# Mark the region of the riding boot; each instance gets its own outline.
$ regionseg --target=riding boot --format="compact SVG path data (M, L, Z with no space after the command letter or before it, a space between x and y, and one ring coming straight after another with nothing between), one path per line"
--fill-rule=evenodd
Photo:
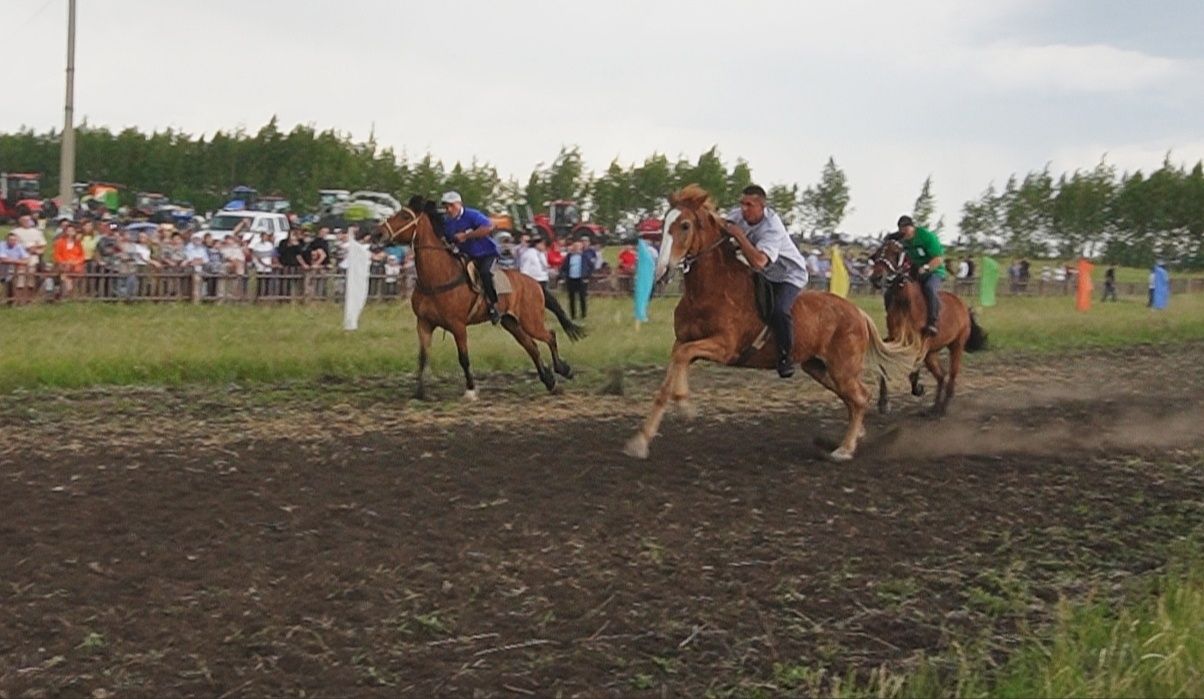
M791 378L794 374L794 367L792 355L794 328L792 313L794 302L801 290L800 288L788 283L773 283L774 291L774 307L772 315L772 328L778 348L777 372L781 378Z
M498 298L493 279L493 263L496 258L489 257L477 259L477 267L481 282L484 297L490 322L496 326L500 321L500 315L496 307Z

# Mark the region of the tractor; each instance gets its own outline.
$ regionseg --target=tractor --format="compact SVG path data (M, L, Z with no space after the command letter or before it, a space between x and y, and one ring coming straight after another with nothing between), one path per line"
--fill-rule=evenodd
M586 237L593 243L608 243L608 232L606 228L597 224L581 222L579 210L574 202L563 199L545 203L549 208L547 213L532 214L530 207L524 203L509 205L507 213L490 216L495 228L499 232L508 232L514 235L525 233L531 234L538 233L552 244L559 243L567 244L582 237Z
M40 194L40 174L30 173L1 173L0 178L0 221L17 219L21 216L28 215L36 216L40 214L43 208L43 201Z

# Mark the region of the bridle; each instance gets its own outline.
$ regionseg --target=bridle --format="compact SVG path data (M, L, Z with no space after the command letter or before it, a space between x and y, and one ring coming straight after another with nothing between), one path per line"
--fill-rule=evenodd
M905 249L893 241L888 241L881 246L870 256L871 260L882 264L886 269L884 276L884 288L891 288L906 280L909 264ZM884 256L887 248L893 245L898 251L897 255L892 258Z
M408 207L403 206L398 213L407 213L411 220L394 231L390 222L391 217L385 219L381 224L385 231L390 235L390 243L397 238L400 234L405 232L411 228L417 226L419 219L418 215Z
M455 256L455 251L452 246L440 237L441 245L419 245L415 236L410 247L415 250L414 261L414 268L416 285L414 290L425 295L432 296L454 289L468 281L468 275L462 263L459 275L450 281L433 287L428 287L421 283L421 273L419 267L419 257L416 251L423 250L437 250L449 253ZM411 220L394 230L387 217L382 223L383 230L390 235L390 243L403 233L417 226L420 220L419 214L408 207L402 207L398 212L407 214Z
M704 256L717 249L728 239L720 225L720 234L716 241L715 241L698 252L685 254L676 266L681 270L683 276L689 273L694 263ZM693 242L694 232L694 227L687 232L686 245L687 251ZM713 221L717 222L717 218L712 214L708 213Z

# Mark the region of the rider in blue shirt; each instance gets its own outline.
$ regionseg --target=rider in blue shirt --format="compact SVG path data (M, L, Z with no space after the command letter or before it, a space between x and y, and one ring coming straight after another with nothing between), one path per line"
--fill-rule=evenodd
M453 190L442 195L441 201L445 210L444 221L444 234L449 241L455 244L462 253L473 261L476 266L484 292L491 322L496 325L499 321L499 316L496 306L498 298L493 281L493 267L501 253L492 236L493 225L489 218L477 210L463 206L461 195Z

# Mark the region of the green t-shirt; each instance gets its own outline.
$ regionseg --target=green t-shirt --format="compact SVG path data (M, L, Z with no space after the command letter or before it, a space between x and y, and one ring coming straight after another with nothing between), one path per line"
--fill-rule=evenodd
M925 228L917 227L914 236L909 240L904 240L903 244L909 259L917 271L920 267L943 254L943 248L936 234ZM943 264L936 267L932 272L941 278L946 278L946 271Z

